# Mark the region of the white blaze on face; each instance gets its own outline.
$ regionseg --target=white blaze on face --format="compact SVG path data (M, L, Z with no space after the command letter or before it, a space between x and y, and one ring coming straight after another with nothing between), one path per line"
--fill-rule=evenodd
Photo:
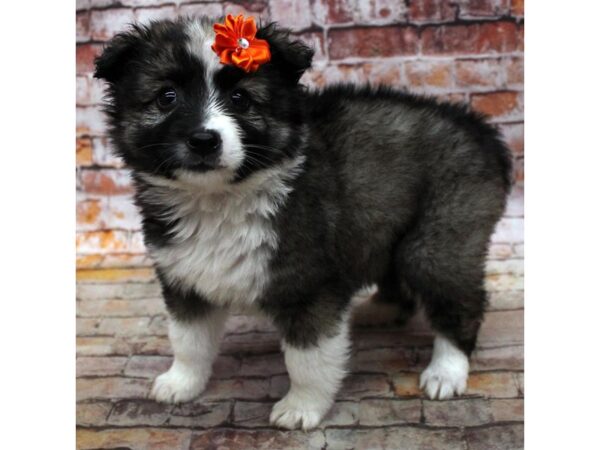
M215 73L222 67L218 57L211 48L215 36L212 27L205 28L200 21L194 21L189 24L187 32L190 39L188 46L190 52L200 58L206 68L205 79L208 92L208 100L204 107L204 115L205 119L202 125L206 129L215 131L220 135L222 142L222 148L221 165L233 172L241 166L244 158L243 147L241 139L242 132L233 117L227 114L221 104L213 82Z

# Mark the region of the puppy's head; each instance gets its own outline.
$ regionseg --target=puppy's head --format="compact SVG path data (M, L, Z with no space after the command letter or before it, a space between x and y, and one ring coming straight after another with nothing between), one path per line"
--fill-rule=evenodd
M154 22L147 26L134 25L130 30L113 38L96 62L95 77L104 79L108 85L106 111L109 117L110 134L116 151L135 172L175 179L207 179L227 183L236 183L295 156L303 137L304 113L300 99L303 92L297 81L311 63L313 51L300 42L290 39L289 32L271 24L260 28L256 36L269 42L272 58L253 73L247 73L236 67L222 64L210 47L214 41L213 20L201 18Z

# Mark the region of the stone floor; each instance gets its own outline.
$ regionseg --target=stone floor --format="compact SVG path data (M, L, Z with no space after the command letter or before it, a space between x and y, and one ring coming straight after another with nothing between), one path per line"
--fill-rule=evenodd
M355 327L353 331L354 346L350 372L332 410L319 428L311 432L281 431L270 426L268 420L270 408L287 390L288 382L276 332L267 323L245 316L232 316L207 392L192 403L172 406L145 399L153 378L169 367L171 352L166 333L164 310L157 286L149 269L130 270L85 271L78 275L77 304L77 448L82 449L382 449L442 449L479 450L523 448L523 302L522 279L489 276L488 283L493 292L490 307L472 361L472 370L467 393L463 398L440 402L425 400L418 388L418 375L430 358L432 339L431 332L422 321L416 320L402 329L391 326L375 328Z

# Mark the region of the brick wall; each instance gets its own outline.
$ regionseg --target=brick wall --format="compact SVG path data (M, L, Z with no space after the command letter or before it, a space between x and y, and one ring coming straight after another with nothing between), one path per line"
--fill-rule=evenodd
M82 269L91 268L143 266L150 264L144 252L139 216L132 203L129 176L119 160L111 156L100 106L103 85L92 77L94 57L101 52L104 42L131 22L173 17L179 14L203 14L214 15L243 13L277 21L294 29L298 36L312 44L316 51L314 69L303 78L304 82L314 87L337 81L384 83L454 101L467 102L475 109L487 114L502 131L516 158L515 175L517 182L506 213L494 235L488 268L491 283L498 289L520 288L503 284L522 284L523 260L523 94L524 0L275 0L208 2L133 0L77 0L76 27L77 89L77 266Z

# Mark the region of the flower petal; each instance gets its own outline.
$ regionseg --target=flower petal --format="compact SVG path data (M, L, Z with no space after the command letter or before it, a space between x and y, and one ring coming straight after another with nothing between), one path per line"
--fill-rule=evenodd
M242 25L241 32L241 36L245 38L249 41L251 41L254 39L257 32L257 27L255 21L253 17L250 17L244 21Z

